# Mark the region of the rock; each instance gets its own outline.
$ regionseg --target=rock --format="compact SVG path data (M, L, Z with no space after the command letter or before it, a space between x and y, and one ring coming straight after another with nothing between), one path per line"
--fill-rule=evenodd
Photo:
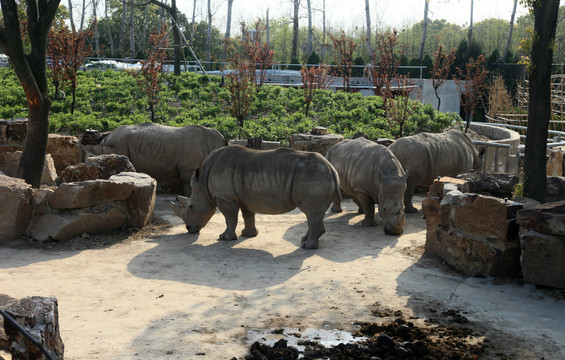
M135 172L136 170L129 160L127 156L114 154L103 155L91 156L86 159L84 163L80 163L69 166L62 171L60 177L60 182L65 183L99 179L108 179L113 175L123 172Z
M49 186L53 186L57 185L58 176L55 167L54 162L50 154L46 154L42 177L41 184ZM22 156L22 151L17 151L13 153L6 153L6 166L5 173L9 176L16 177L21 156Z
M556 202L541 204L535 208L523 209L518 211L516 221L521 227L534 230L540 233L559 236L565 236L565 201L559 201L561 202Z
M466 187L462 191L504 198L511 198L513 195L515 185L519 183L519 176L508 173L466 173L457 175L457 179L464 179L467 183Z
M33 189L24 180L7 176L0 175L0 204L3 204L0 207L0 240L12 240L21 237L24 233L30 221L32 210Z
M0 316L0 351L9 352L10 348L10 342L9 342L4 329L4 320L3 316ZM0 294L0 309L4 309L18 300L16 299L4 294Z
M16 118L18 119L4 120L5 119L0 120L0 144L17 144L21 145L24 143L27 130L27 118Z
M4 310L19 324L23 327L41 344L49 351L53 358L62 360L64 355L64 345L60 335L60 331L58 315L58 306L57 299L53 297L44 297L34 296L20 299ZM13 359L32 359L42 360L47 359L46 355L28 339L10 322L6 321L4 325L8 340L11 345L10 352Z
M23 151L23 145L17 144L0 144L0 171L6 172L6 154L8 153L12 153L18 151Z
M546 201L549 202L553 202L565 200L565 177L561 176L552 176L547 178Z
M564 170L564 160L563 153L558 150L554 150L549 153L548 158L546 165L546 172L547 176L564 176L563 168Z
M133 190L130 196L127 200L128 215L126 221L130 227L144 227L150 219L153 213L155 206L157 181L146 174L131 172L125 172L112 176L109 180L118 184L125 183L133 185Z
M427 229L425 249L427 253L438 256L449 264L454 269L468 276L517 276L520 272L520 246L518 236L518 227L515 221L516 211L522 208L522 204L482 195L471 193L461 193L456 187L466 187L466 182L449 183L449 178L443 178L435 181L422 205L422 210L426 220Z
M81 138L80 144L83 145L96 145L100 143L110 132L101 132L97 130L90 129L86 129Z
M326 155L328 149L332 146L345 139L342 135L329 134L327 135L299 134L295 134L290 137L290 147L297 150L318 152L324 156Z
M561 289L565 289L565 237L544 234L530 228L520 227L520 241L522 248L521 264L524 281L533 284Z
M329 133L328 129L324 127L318 126L316 126L311 132L312 135L328 135Z
M74 183L64 183L54 190L52 194L48 197L47 201L51 209L59 210L85 208L109 202L121 200L125 200L129 198L134 187L130 184L124 183L117 183L112 181L102 180L91 180L87 181Z
M68 166L79 163L81 158L81 152L79 146L78 139L73 136L67 136L55 134L49 134L46 153L50 154L54 162L55 168L59 174Z

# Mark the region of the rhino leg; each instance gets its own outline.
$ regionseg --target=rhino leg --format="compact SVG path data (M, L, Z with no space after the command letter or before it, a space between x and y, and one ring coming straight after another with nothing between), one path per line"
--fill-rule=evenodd
M354 195L355 202L359 207L360 212L365 215L364 219L361 224L365 227L372 227L376 226L375 221L375 209L373 201L370 197L365 194L359 192Z
M256 229L255 222L255 213L247 210L242 209L242 216L244 220L244 224L245 226L241 233L242 236L253 237L258 235L258 230Z
M238 220L238 213L239 209L237 205L234 203L218 199L217 204L218 208L225 218L226 224L226 229L223 233L219 235L219 240L237 240L237 236L235 232Z
M341 205L341 201L342 200L338 199L334 201L332 205L331 210L334 213L341 213L343 211Z
M301 247L307 249L317 249L319 237L325 233L325 229L323 221L324 215L324 211L319 213L306 213L307 220L308 224L308 230L305 236L301 240Z
M407 187L404 196L404 200L405 212L408 213L417 213L418 211L413 205L412 203L414 194L415 193L416 185L409 181L407 181Z

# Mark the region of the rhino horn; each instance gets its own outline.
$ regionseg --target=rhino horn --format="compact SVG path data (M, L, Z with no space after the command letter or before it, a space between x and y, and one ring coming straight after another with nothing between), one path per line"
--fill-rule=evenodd
M182 207L188 207L188 203L190 199L187 197L180 195L179 196L178 194L177 199Z
M170 204L173 211L177 216L184 219L183 216L183 210L185 207L180 203L172 202L171 200Z

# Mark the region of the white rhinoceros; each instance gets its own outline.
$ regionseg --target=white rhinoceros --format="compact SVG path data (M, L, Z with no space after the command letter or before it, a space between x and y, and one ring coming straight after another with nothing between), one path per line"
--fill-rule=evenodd
M339 180L336 170L324 157L317 153L300 151L284 148L273 150L252 150L239 145L231 145L212 152L193 176L191 182L192 194L190 198L178 196L179 203L172 202L171 205L176 215L183 219L189 233L197 233L205 226L218 208L225 218L227 228L218 238L226 240L236 240L237 236L235 231L238 220L238 212L241 208L245 226L241 233L242 236L256 236L258 232L255 226L255 213L272 214L283 214L297 207L307 216L308 231L301 241L301 247L311 249L318 248L318 239L325 231L323 220L326 211L331 203L341 197L339 190Z
M414 193L417 186L429 187L438 176L452 176L474 170L480 170L482 166L482 161L476 148L471 139L462 131L455 129L451 129L443 133L422 133L401 138L395 141L389 148L402 165L405 171L409 172L404 200L406 212L411 213L418 212L412 203Z
M138 172L146 173L158 181L180 178L183 189L183 194L190 195L190 180L193 173L200 166L209 153L216 149L227 145L227 140L216 130L197 125L190 125L183 127L171 127L148 122L143 124L133 125L124 125L117 128L101 141L95 152L103 154L113 153L127 156Z
M329 161L336 169L340 178L340 187L343 192L351 197L365 215L362 225L368 227L375 226L375 208L374 204L378 204L378 213L383 218L384 224L383 229L385 233L393 235L402 234L405 222L403 198L406 187L406 176L400 163L388 148L364 138L358 138L353 140L345 140L331 147L326 156ZM332 211L341 212L340 203L334 203Z

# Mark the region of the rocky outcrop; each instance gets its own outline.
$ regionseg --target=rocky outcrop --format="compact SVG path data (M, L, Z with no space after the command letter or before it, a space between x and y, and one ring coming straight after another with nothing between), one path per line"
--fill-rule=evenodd
M555 202L565 200L565 177L561 176L547 176L546 202Z
M520 245L518 237L518 227L515 222L516 210L523 208L522 204L489 196L470 193L462 193L457 187L464 187L464 180L448 178L442 178L435 181L422 205L422 209L426 220L427 228L425 249L427 253L437 255L458 271L468 276L495 276L512 277L520 274Z
M6 313L10 316L22 327L57 360L64 358L64 344L60 335L60 329L58 315L58 306L57 299L53 297L44 297L34 296L32 297L26 297L18 300L5 309ZM46 355L34 344L14 325L9 320L4 323L6 335L10 346L9 352L13 359L33 359L42 360L47 359Z
M565 201L542 204L534 208L522 209L517 212L517 222L520 227L519 235L522 248L521 264L524 281L538 285L547 286L556 288L565 289Z
M59 180L61 183L65 183L101 179L108 179L113 175L123 172L135 172L136 170L129 160L127 156L114 154L103 155L91 156L85 159L84 163L78 163L67 167L60 173Z
M35 211L30 225L27 234L38 241L58 240L66 240L85 233L92 234L117 230L122 228L131 227L144 227L150 219L154 209L156 197L156 181L147 175L140 173L122 173L114 176L107 180L98 179L80 182L62 184L52 191L45 191L37 195L38 200L35 205Z
M295 134L290 137L290 145L292 149L299 150L317 152L325 156L329 148L344 139L343 135L330 134L323 128L317 127L307 134Z
M24 180L3 175L0 175L0 209L0 240L10 240L23 236L29 224L32 213L33 189Z
M67 166L79 163L81 160L81 153L78 139L73 136L69 136L54 134L48 134L48 141L46 153L51 155L53 159L55 168L59 175Z
M42 185L53 186L57 185L58 177L54 162L50 154L46 154L45 159L42 176L41 183ZM19 165L20 159L22 155L22 151L17 151L13 153L7 153L5 158L6 164L5 173L9 176L16 177Z

